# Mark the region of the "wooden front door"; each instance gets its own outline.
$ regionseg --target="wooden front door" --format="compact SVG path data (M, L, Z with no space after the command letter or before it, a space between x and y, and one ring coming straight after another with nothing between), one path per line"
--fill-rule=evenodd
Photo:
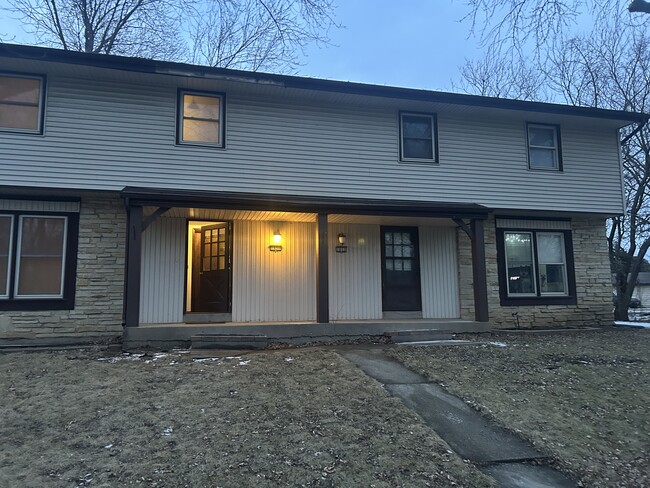
M197 288L193 293L192 312L229 313L231 309L231 223L220 223L200 227L200 250L195 258L199 257L198 266L199 274Z
M421 311L421 294L418 240L418 230L414 227L381 227L382 250L381 254L382 260L382 295L384 311Z

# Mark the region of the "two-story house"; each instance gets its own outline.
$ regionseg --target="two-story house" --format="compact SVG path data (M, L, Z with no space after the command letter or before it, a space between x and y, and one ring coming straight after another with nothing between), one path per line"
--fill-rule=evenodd
M488 322L497 326L606 324L613 320L604 219L624 212L618 129L631 124L644 124L648 117L643 114L240 71L0 43L0 341L114 336L147 329L150 339L165 328L181 335L185 323L299 323L304 331L327 325L328 334L344 333L357 321L372 325L378 334L398 322L443 323L452 329L468 322Z

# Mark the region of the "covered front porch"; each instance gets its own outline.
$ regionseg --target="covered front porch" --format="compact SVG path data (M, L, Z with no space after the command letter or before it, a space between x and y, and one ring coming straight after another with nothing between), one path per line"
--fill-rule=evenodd
M128 229L124 311L125 339L163 334L185 336L194 328L211 327L210 331L226 331L225 327L236 328L241 335L251 327L263 327L266 337L321 337L366 335L364 330L381 333L396 327L404 330L449 325L460 332L467 323L488 322L484 235L483 225L489 211L480 205L406 201L345 199L207 192L176 192L126 187L122 193L128 213ZM471 238L474 315L460 320L457 235L459 228Z

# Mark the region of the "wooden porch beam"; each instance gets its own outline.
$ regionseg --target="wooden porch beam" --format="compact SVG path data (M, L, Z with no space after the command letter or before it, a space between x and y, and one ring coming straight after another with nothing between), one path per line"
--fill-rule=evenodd
M128 205L127 238L127 251L125 273L125 285L124 325L127 327L137 327L139 323L141 268L141 255L143 224L143 207Z
M468 224L463 220L462 219L457 217L453 217L452 220L467 234L471 241L472 240L474 239L474 235L472 230Z
M484 227L484 219L472 219L471 224L471 230L474 238L471 240L472 252L472 260L475 318L476 322L489 322L489 316L487 286L486 269L486 261Z
M143 219L142 230L143 231L147 229L157 218L165 213L169 210L170 210L170 207L159 207L151 214Z
M317 265L316 275L317 283L316 289L317 299L316 307L317 323L329 323L329 287L328 264L328 215L319 213L317 216L317 247L316 251Z

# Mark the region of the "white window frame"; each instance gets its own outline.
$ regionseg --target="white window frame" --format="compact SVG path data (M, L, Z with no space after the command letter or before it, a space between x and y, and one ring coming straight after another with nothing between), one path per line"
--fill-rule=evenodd
M43 135L45 101L46 83L46 77L43 75L37 75L18 73L4 72L0 72L0 77L24 79L35 79L40 81L40 87L38 101L38 111L37 128L35 129L17 128L0 126L0 131L35 134ZM4 102L0 99L0 105L17 106L22 106L23 104L11 102Z
M11 276L12 276L11 270L12 268L12 259L14 228L14 223L15 219L13 214L0 214L0 217L9 217L10 219L9 245L8 250L7 261L6 286L6 293L0 296L0 300L4 300L9 299L10 295Z
M559 144L559 126L550 124L527 123L526 132L527 130L527 145L528 163L529 169L537 171L550 171L557 172L562 171ZM554 147L533 145L531 142L531 130L536 128L543 129L552 131ZM531 149L540 149L549 151L553 151L554 161L554 166L552 167L533 165L531 158Z
M207 146L217 148L225 148L225 93L205 92L190 90L179 90L178 98L177 123L177 144L181 145L200 146ZM185 95L191 95L219 99L219 132L218 134L219 140L217 144L205 141L188 141L183 139L184 122L186 118L184 114L184 99Z
M399 115L400 161L409 162L438 163L437 158L438 157L437 150L437 139L436 135L437 129L437 118L436 114L430 113L406 112L400 112ZM430 121L431 133L432 155L432 159L424 158L418 158L406 157L404 154L404 122L403 120L405 116L410 117L428 118Z
M505 258L505 276L507 287L507 293L508 297L538 297L537 280L536 249L534 234L532 231L504 231L503 235ZM531 263L533 288L534 288L533 293L512 293L510 290L510 280L508 271L509 267L508 264L509 260L506 239L507 234L528 234L530 237Z
M564 233L556 232L536 231L535 242L538 249L539 247L539 236L542 235L561 236L562 263L542 263L547 265L549 264L554 265L561 264L564 268L563 278L564 280L564 292L545 292L540 289L540 296L569 296L568 287L568 273L567 269L568 265L566 255L566 250L565 237ZM539 262L539 255L537 255L537 263L538 273L540 273L539 267L543 264ZM541 273L540 275L540 286L541 284Z
M48 299L64 298L65 284L66 261L68 230L68 217L59 215L36 215L31 214L27 215L19 215L18 224L18 237L16 251L14 290L13 298L17 300ZM62 260L60 282L60 290L59 294L42 294L38 295L32 294L26 295L22 295L18 292L20 285L20 273L23 219L25 218L37 218L60 219L64 219L64 230L62 248Z

